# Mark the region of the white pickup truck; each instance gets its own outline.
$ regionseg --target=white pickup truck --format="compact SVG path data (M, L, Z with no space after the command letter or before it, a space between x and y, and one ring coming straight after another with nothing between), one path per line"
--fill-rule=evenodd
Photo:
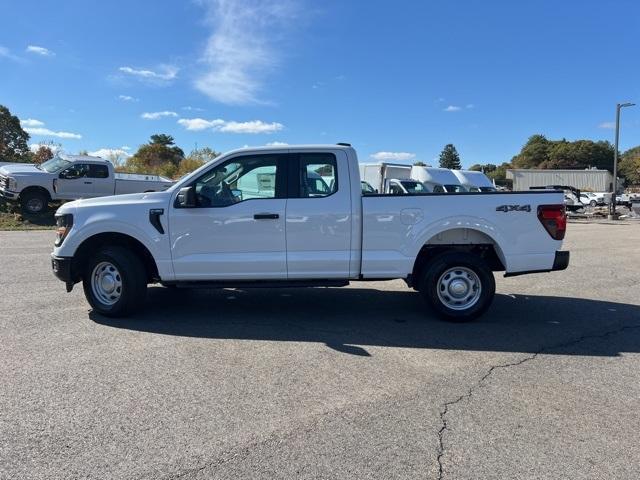
M52 256L53 273L71 288L82 280L85 294L94 311L107 316L124 316L143 306L148 283L179 287L342 286L354 281L404 278L408 286L420 291L436 313L447 319L461 321L479 316L488 309L495 292L494 271L505 271L507 276L566 269L570 252L560 250L567 225L562 191L404 195L362 194L356 151L346 144L327 146L271 147L237 150L224 154L180 180L167 191L81 200L63 204L56 213L58 229Z
M175 182L157 175L115 173L112 163L99 157L60 155L40 165L30 164L6 164L0 168L0 196L11 201L19 201L25 212L35 214L46 210L49 201L79 199L133 193L166 190Z

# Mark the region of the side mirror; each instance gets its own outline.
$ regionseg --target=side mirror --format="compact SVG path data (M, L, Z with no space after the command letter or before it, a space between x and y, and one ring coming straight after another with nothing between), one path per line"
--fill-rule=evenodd
M196 200L195 189L192 185L191 187L185 187L180 189L176 198L176 206L183 208L192 208L196 207Z
M242 201L242 198L243 194L242 190L236 189L232 189L231 191L235 199L236 197L237 201Z

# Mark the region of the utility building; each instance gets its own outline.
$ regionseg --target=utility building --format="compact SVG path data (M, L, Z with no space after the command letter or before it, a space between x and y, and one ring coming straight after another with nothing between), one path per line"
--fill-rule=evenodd
M507 169L506 174L507 179L513 180L513 191L522 191L529 190L530 187L556 185L571 186L580 190L598 192L608 192L612 191L613 175L607 170L592 169L580 170L523 169Z

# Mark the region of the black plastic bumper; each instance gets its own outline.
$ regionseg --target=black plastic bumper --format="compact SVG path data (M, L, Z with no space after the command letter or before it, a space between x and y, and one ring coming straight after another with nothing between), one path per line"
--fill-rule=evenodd
M51 260L52 264L52 269L55 276L59 279L66 283L74 283L72 272L72 258L66 257L59 257L53 256Z
M564 270L568 267L570 258L570 251L556 251L555 254L554 262L551 269L510 272L504 274L504 277L510 277L523 275L527 274L538 273L545 273L547 272Z
M564 270L568 267L570 258L570 251L556 251L555 256L554 262L551 271L555 271Z

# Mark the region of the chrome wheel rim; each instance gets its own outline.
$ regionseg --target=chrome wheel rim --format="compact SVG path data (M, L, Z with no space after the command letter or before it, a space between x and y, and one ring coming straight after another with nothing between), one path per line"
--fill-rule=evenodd
M101 262L94 267L91 277L91 286L94 296L102 303L106 305L113 305L119 300L122 294L122 278L117 268L111 262Z
M437 292L439 300L447 307L453 310L465 310L470 308L478 302L481 294L482 289L480 280L477 274L471 269L464 267L454 267L445 271L440 277L437 284Z
M28 211L35 213L39 212L43 207L43 202L41 199L37 198L32 198L27 201L26 206Z

